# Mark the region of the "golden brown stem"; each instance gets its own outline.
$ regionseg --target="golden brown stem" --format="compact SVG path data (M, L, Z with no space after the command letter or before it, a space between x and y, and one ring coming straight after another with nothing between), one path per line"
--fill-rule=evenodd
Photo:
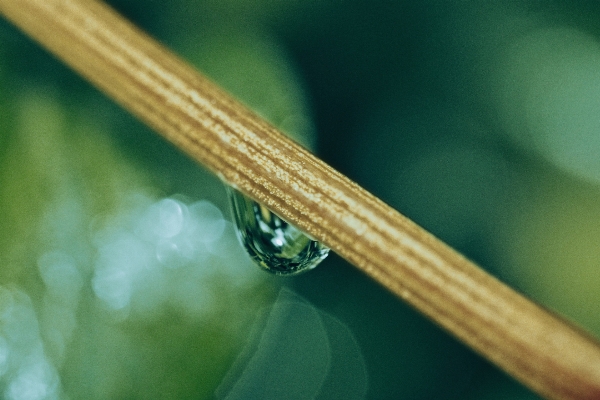
M94 0L0 0L0 12L48 49L185 152L226 181L327 245L344 258L497 365L541 395L554 399L600 399L600 349L598 343L528 300L483 271L415 224L282 135L168 51L126 21L107 6Z

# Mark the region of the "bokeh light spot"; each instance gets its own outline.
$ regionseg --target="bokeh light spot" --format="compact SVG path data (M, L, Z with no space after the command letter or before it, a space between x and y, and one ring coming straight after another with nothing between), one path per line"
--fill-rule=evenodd
M59 251L52 251L43 254L38 260L38 267L42 278L49 292L54 296L61 299L67 304L75 302L78 294L83 285L83 279L74 259L66 253Z

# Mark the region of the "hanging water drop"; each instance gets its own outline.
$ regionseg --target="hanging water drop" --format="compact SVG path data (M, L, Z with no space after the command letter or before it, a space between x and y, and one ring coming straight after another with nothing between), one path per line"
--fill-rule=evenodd
M329 253L329 249L321 243L310 238L297 228L279 217L264 206L247 197L231 187L227 187L238 237L244 247L252 259L262 268L277 275L288 275L295 274L312 269L318 265Z

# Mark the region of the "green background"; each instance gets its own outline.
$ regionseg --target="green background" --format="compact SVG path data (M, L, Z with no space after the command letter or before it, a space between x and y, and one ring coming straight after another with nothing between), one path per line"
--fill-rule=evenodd
M132 21L206 73L284 131L311 147L327 162L515 288L599 336L600 231L600 62L600 8L594 1L492 1L240 0L113 1L108 2ZM199 280L217 300L205 310L194 309L194 297L176 304L173 299L187 276L168 271L168 288L142 282L128 313L104 307L94 284L101 247L88 235L98 218L126 228L143 202L133 204L127 193L133 186L153 201L164 197L179 198L184 205L204 199L218 206L229 220L226 195L221 183L133 119L6 22L0 21L0 303L0 391L19 398L211 398L243 347L259 308L273 304L282 285L303 298L325 321L332 316L356 340L366 373L368 399L533 399L537 398L333 254L313 272L281 280L259 272L240 283L231 277L253 273L227 269L228 263L253 268L241 255L207 261L215 272ZM36 393L14 392L21 358L15 337L28 330L26 322L35 325L36 336L57 387ZM77 297L55 300L51 280L44 275L42 255L57 247L70 254L79 268L71 285ZM341 372L321 398L334 398L344 381ZM187 274L204 267L200 263L185 270Z

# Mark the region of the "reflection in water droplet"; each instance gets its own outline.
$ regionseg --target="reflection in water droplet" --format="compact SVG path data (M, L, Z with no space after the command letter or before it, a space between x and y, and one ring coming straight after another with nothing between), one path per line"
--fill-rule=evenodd
M317 266L329 253L329 248L307 236L298 229L282 219L263 206L247 197L234 189L227 187L234 217L237 227L237 234L243 246L254 261L262 268L277 275L290 275L309 270Z

